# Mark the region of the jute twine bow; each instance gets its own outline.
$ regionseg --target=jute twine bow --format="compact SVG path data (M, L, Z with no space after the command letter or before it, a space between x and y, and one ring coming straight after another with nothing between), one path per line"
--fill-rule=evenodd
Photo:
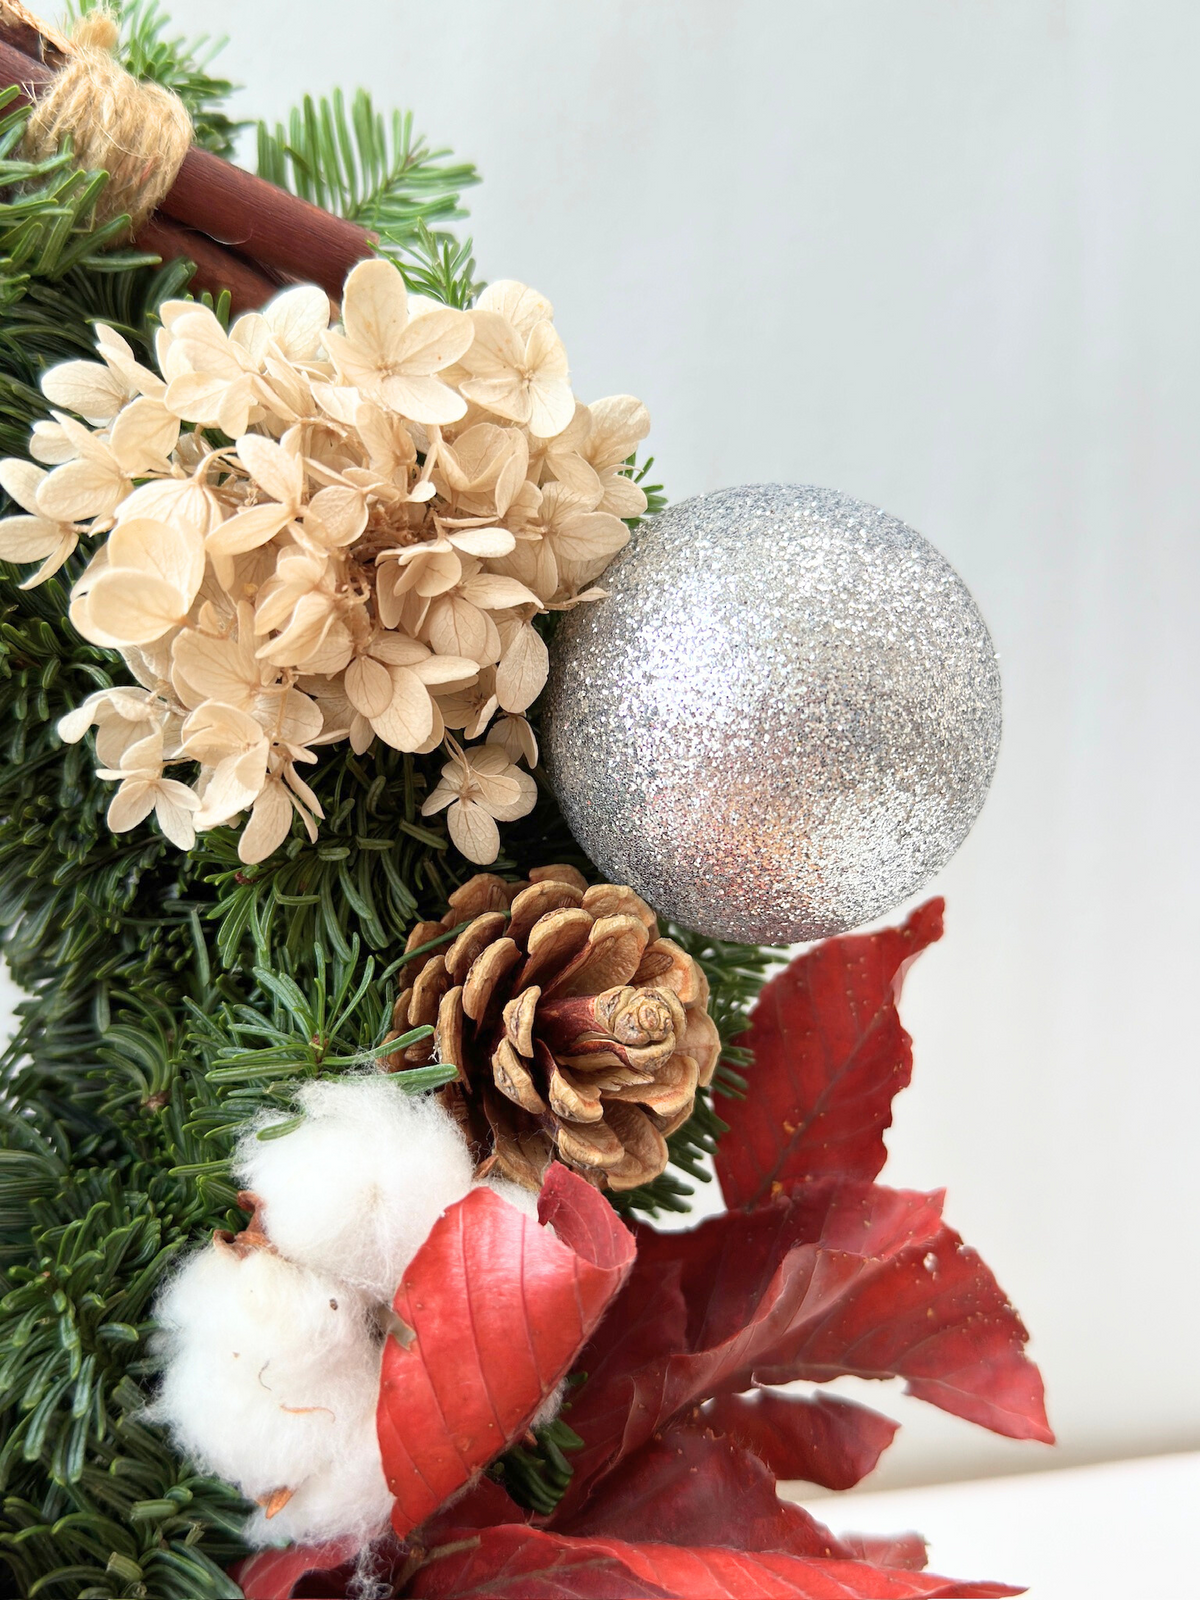
M177 96L159 85L136 81L110 54L118 38L118 24L110 13L96 10L80 20L73 32L70 57L35 103L21 147L26 158L37 161L55 154L69 135L76 161L86 170L105 170L110 177L96 204L96 221L99 226L127 212L130 218L129 234L135 234L172 187L194 135L188 113Z

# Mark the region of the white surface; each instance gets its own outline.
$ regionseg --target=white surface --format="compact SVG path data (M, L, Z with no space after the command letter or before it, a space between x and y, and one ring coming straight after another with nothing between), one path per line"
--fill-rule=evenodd
M1200 1592L1193 1538L1186 1534L1200 1499L1200 1454L1186 1454L989 1480L825 1498L810 1502L813 1513L836 1532L896 1532L917 1529L930 1543L929 1570L960 1579L985 1579L1028 1585L1034 1600L1193 1600Z
M916 1082L899 1106L888 1176L901 1185L949 1187L948 1216L994 1267L1032 1328L1068 1460L1200 1445L1197 1123L1200 1103L1194 1007L1200 865L1196 825L1200 449L1200 101L1194 93L1200 14L1192 0L1012 0L987 5L948 0L473 0L423 7L389 0L208 0L201 10L177 0L179 26L233 35L224 70L250 85L238 109L275 118L305 92L366 83L384 105L412 105L420 130L480 164L486 183L469 196L482 273L524 277L552 297L583 398L629 389L650 404L658 465L674 498L719 485L771 478L831 485L886 507L925 532L964 572L995 632L1006 682L1006 736L994 793L973 837L936 886L949 895L948 939L912 972L903 1011L916 1040ZM907 1421L883 1474L913 1478L1007 1470L1051 1459L874 1389L870 1397Z

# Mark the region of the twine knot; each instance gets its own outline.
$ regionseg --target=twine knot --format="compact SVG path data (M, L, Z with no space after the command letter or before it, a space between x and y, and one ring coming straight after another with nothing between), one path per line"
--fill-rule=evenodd
M129 234L134 234L170 191L194 136L186 108L174 93L155 83L138 82L111 55L119 34L117 20L107 11L93 11L79 21L73 32L69 58L34 104L23 141L23 155L34 161L54 155L69 136L75 158L83 169L107 171L109 179L96 204L96 222L99 227L126 213L130 216Z

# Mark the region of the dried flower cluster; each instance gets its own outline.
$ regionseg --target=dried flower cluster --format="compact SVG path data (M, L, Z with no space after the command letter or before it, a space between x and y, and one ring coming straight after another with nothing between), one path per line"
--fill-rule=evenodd
M296 812L313 838L322 807L299 772L320 745L346 740L361 754L378 738L399 751L432 753L444 740L449 758L424 813L447 809L450 837L469 860L488 863L499 851L498 824L532 810L537 746L524 715L546 681L547 651L532 618L600 595L591 585L629 536L624 522L647 503L624 465L648 427L646 408L629 396L578 404L549 302L517 282L494 283L468 312L410 295L392 263L378 259L359 264L346 281L341 326L329 327L329 300L316 287L294 287L225 330L212 312L191 301L163 305L155 375L112 328L98 327L99 362L65 362L43 376L55 420L35 425L30 460L0 462L0 482L27 514L0 521L0 558L42 563L29 586L56 572L84 536L108 535L73 589L69 617L86 639L121 652L138 684L97 692L60 723L61 736L74 742L96 725L100 775L119 784L108 815L114 830L131 829L154 811L165 834L185 849L199 832L249 816L239 839L242 861L258 862L284 842Z
M406 948L415 952L457 930L455 941L412 960L392 1017L396 1035L421 1026L434 1026L435 1034L385 1058L391 1071L422 1066L433 1056L458 1068L459 1079L441 1091L443 1101L466 1130L477 1158L514 1182L536 1192L555 1156L600 1186L623 1191L654 1180L668 1164L667 1137L689 1119L698 1087L710 1083L721 1050L718 1029L708 1014L709 985L699 964L673 941L659 936L655 913L626 885L592 884L569 865L535 868L528 883L509 883L491 874L478 874L453 893L445 917L413 928Z

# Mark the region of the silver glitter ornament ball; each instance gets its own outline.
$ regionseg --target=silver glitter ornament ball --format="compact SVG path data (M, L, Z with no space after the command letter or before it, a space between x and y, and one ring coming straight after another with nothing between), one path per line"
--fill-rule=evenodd
M828 489L761 484L697 496L643 523L601 580L610 597L566 614L553 641L544 728L547 765L567 823L608 881L630 884L664 916L710 936L753 943L787 943L835 935L878 916L921 887L959 847L983 805L998 754L1002 699L995 650L979 610L955 570L922 536L885 512Z

